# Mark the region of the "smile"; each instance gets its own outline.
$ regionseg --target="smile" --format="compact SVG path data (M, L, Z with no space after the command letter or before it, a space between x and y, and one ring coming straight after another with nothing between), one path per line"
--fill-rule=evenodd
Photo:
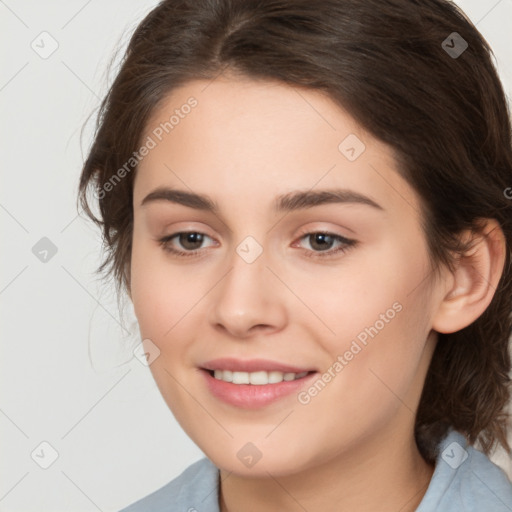
M245 409L254 409L261 408L300 391L319 372L315 369L307 366L301 366L274 360L261 358L244 360L232 357L223 357L203 362L198 366L206 382L207 392L216 399L226 404Z
M280 383L284 381L292 381L306 376L310 372L292 373L285 373L278 371L263 371L249 372L226 370L214 370L213 373L214 378L222 381L239 385L240 384L263 385Z

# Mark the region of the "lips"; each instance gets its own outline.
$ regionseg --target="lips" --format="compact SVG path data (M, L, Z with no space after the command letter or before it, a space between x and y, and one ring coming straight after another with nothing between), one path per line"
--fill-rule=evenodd
M207 389L216 399L235 407L245 409L258 409L262 408L296 393L313 379L317 371L306 367L300 367L264 359L241 360L233 358L222 358L209 361L201 365L201 372L204 377ZM264 373L269 377L266 382L263 378ZM253 382L245 383L248 379ZM293 377L284 379L284 376ZM252 380L257 376L257 381Z
M260 359L242 360L234 358L219 358L202 363L201 368L212 371L217 370L226 370L251 373L252 372L264 371L268 372L275 371L285 373L292 373L299 374L305 372L310 372L317 371L316 369L309 367L300 367L274 361L270 360Z

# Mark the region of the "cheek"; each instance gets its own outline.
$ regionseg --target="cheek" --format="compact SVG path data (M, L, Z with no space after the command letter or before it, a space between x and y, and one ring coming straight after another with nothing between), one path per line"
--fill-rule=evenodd
M158 348L159 354L149 367L155 381L163 397L174 414L181 419L184 414L186 419L191 405L181 391L177 382L183 382L189 367L186 358L187 349L186 332L195 311L194 306L198 301L198 292L195 288L195 281L180 268L166 263L166 254L160 249L152 246L148 243L140 243L134 236L131 267L132 300L142 339L150 339Z
M395 243L385 247L377 254L359 259L357 272L344 275L345 280L330 284L324 295L332 299L321 302L318 298L318 316L322 316L334 335L323 337L323 344L330 357L330 364L341 363L332 371L343 378L337 379L340 393L348 392L354 400L358 397L376 404L394 396L386 386L398 393L405 393L413 380L423 352L424 342L429 331L430 305L427 287L428 279L428 265L425 253L417 250L414 243L403 245Z
M403 298L391 304L386 301L364 306L364 313L359 312L360 316L366 315L368 320L362 322L360 318L356 321L347 314L345 318L351 335L337 337L337 342L324 345L330 355L320 378L327 384L316 382L300 396L300 403L305 405L303 423L311 422L311 428L315 428L315 421L327 421L325 435L333 439L339 439L342 424L348 439L366 435L377 431L396 418L407 416L417 407L415 391L420 390L424 380L423 366L425 335L424 320L418 316L417 301ZM343 332L344 325L338 324L339 332ZM350 425L346 424L350 417Z
M405 245L394 242L383 243L352 254L342 261L339 268L319 271L315 277L314 286L311 286L311 278L307 284L302 275L295 276L294 282L301 283L300 293L307 298L312 309L330 329L332 336L331 347L338 349L340 341L345 343L376 324L378 331L389 331L388 326L398 318L397 310L403 308L414 299L413 290L427 272L425 258L411 249L411 244Z
M134 235L131 264L131 294L142 337L161 341L170 336L180 320L184 318L198 300L197 280L191 278L190 274L178 266L169 264L166 253L155 245L154 241L141 240Z

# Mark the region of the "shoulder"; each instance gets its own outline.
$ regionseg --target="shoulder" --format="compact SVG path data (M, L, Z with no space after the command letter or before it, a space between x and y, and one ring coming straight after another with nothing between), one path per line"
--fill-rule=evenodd
M177 477L167 484L118 512L168 512L179 509L185 512L218 512L218 483L219 473L217 468L209 459L205 457L189 466Z
M440 444L435 470L428 489L416 512L424 512L434 511L443 512L459 511L472 512L478 512L485 510L496 512L512 512L512 484L503 470L491 461L485 454L469 445L465 437L459 432L452 430Z

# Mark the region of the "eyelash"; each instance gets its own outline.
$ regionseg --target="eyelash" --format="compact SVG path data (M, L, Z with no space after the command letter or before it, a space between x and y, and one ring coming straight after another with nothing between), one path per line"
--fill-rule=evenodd
M311 235L320 234L332 237L337 241L343 244L340 248L323 251L314 251L306 249L304 255L309 258L325 258L332 257L339 253L344 253L356 246L358 242L355 240L349 239L337 234L324 231L312 231L301 234L299 241ZM158 240L159 245L163 248L163 250L179 257L197 257L202 250L198 249L191 251L180 251L170 246L169 243L172 239L182 234L187 234L191 233L209 236L205 234L197 231L182 231L164 237Z

